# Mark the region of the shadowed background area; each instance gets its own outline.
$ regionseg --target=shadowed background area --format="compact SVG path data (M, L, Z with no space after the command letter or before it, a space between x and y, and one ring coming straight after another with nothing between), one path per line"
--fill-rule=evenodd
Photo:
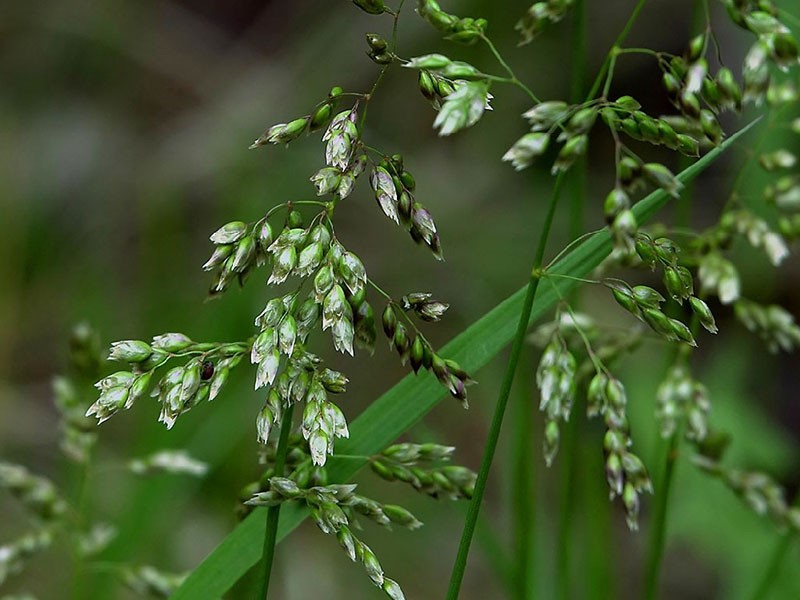
M253 319L271 296L262 271L214 302L204 302L210 278L199 268L213 250L207 236L228 220L254 221L276 203L314 196L309 177L324 164L324 148L315 134L284 147L246 148L267 126L307 114L335 85L362 93L370 89L380 68L367 58L364 32L391 33L391 18L368 16L344 0L293 2L211 2L36 0L0 4L0 455L79 493L73 472L58 452L59 416L53 405L51 379L66 369L69 334L77 322L90 323L105 343L180 330L196 340L241 340L253 335ZM545 164L517 174L499 158L526 129L520 116L530 101L514 87L495 86L493 108L475 128L442 140L430 128L436 113L418 91L414 71L391 68L370 106L365 137L372 146L402 155L417 181L417 196L435 215L447 261L440 264L381 215L364 180L337 211L337 236L364 260L371 277L394 296L427 290L452 305L443 322L425 329L434 344L445 342L525 283L551 183ZM252 391L252 371L243 364L218 399L183 416L169 433L157 422L158 406L147 398L103 425L84 500L89 515L115 525L119 533L100 559L106 567L125 561L177 572L192 569L235 525L239 489L259 476L254 420L264 395ZM769 471L794 493L798 485L800 417L796 356L771 356L720 307L714 306L723 338L701 337L694 370L711 392L714 424L732 433L731 464ZM747 598L778 538L778 530L685 460L679 459L670 512L663 580L663 598ZM629 533L617 503L609 504L602 466L602 432L596 424L582 423L576 465L572 551L575 598L638 598L649 512L645 505L642 532ZM367 522L363 536L410 598L443 598L466 508L415 496L409 489L363 477L365 490L409 508L426 524L420 531L385 533ZM382 596L336 544L307 523L278 548L275 598L377 598ZM569 97L571 29L568 19L520 49L513 27L527 3L464 1L444 8L488 18L491 37L520 77L543 99ZM502 441L462 594L465 599L512 597L512 539L509 447ZM469 412L447 399L407 438L456 445L456 461L476 469L503 368L500 358L477 374ZM538 437L530 441L534 504L528 534L535 542L528 571L531 597L551 598L561 462L546 470ZM663 347L652 343L620 369L628 390L634 439L648 467L656 462L655 390L669 361ZM381 342L375 354L345 361L321 338L319 353L347 373L351 381L341 405L349 420L407 372ZM627 43L681 54L690 34L691 1L648 3ZM449 45L414 14L409 0L400 20L398 53L404 58L439 51L493 73L501 71L485 47ZM0 596L28 590L40 598L67 598L73 582L67 548L57 545L0 586ZM797 261L770 270L762 256L742 250L744 294L763 302L777 302L799 315ZM743 146L714 166L694 189L693 219L701 225L714 222L748 153ZM611 94L633 93L651 115L670 111L654 61L636 56L620 60ZM212 467L204 479L161 475L140 479L120 467L126 460L163 448L185 448ZM588 85L635 3L588 3ZM613 183L613 143L602 131L590 144L586 231L602 227L602 200ZM539 350L527 347L504 434L510 434L519 405L538 415L533 376ZM134 598L107 568L98 568L71 597L104 600ZM726 60L739 65L751 38L730 24L720 4L711 5ZM631 324L605 292L590 285L582 305L603 322ZM27 530L25 513L6 495L0 495L0 545ZM791 569L800 559L796 542L776 576L772 599L800 597L800 579ZM550 257L569 241L566 217L558 217ZM648 147L641 152L678 170L676 158ZM248 597L247 581L229 597ZM756 175L746 184L760 190Z

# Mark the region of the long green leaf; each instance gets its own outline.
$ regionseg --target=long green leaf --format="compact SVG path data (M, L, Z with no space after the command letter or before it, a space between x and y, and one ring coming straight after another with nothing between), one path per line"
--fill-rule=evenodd
M352 423L350 438L337 443L337 451L344 455L368 456L379 452L416 423L444 397L443 387L428 373L407 376L374 402ZM255 511L221 542L219 546L194 570L173 596L173 600L213 600L219 598L250 568L260 559L265 525L264 508ZM442 349L442 355L455 359L467 372L474 372L484 366L510 342L513 337L524 293L522 288L502 302L456 337ZM608 230L602 230L588 237L548 270L553 273L577 277L586 276L612 253L612 245ZM577 281L561 278L553 278L555 286L544 286L536 296L530 323L537 321L576 285ZM752 122L679 174L678 178L685 183L698 175L756 123ZM646 223L670 198L664 191L657 190L636 204L633 209L639 223ZM330 481L346 482L366 464L363 460L334 458L329 461ZM280 540L301 523L308 513L293 504L282 511L278 536Z

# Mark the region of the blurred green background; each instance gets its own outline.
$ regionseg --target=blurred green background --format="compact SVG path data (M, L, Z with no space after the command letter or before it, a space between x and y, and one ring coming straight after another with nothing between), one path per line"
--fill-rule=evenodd
M208 235L227 220L255 220L275 203L313 195L308 178L323 164L323 148L315 135L282 148L246 149L267 126L306 114L336 84L350 91L368 91L379 69L365 55L364 32L390 33L390 18L368 16L345 1L280 2L0 0L0 455L70 487L70 469L58 451L58 415L52 404L51 379L66 368L67 341L73 325L84 320L101 332L104 343L180 330L197 340L238 340L251 336L253 319L270 296L260 274L215 302L204 303L209 277L199 269L211 251ZM417 90L414 72L392 68L370 107L365 139L388 153L401 152L417 180L418 197L437 218L447 262L438 264L377 212L364 181L337 213L337 235L363 259L372 278L396 297L411 291L430 291L452 304L444 323L427 328L431 340L440 345L524 284L551 181L543 167L517 174L498 159L523 131L528 100L514 88L495 87L494 110L476 127L450 139L438 139L430 127L435 113ZM217 400L182 417L170 433L157 423L157 405L146 400L103 425L87 503L91 514L120 528L103 561L154 565L169 572L191 569L234 527L237 491L259 475L254 420L263 398L252 391L252 373L243 365ZM694 364L715 402L711 420L734 435L730 464L769 471L794 492L800 482L797 358L769 355L721 309L719 340L704 336ZM681 454L672 499L662 586L664 598L746 598L762 573L779 535L773 523L756 516L720 484L699 474ZM639 598L648 520L645 506L642 532L628 533L618 505L607 503L599 428L580 425L573 549L575 598ZM409 490L365 479L364 488L412 509L427 526L418 531L387 534L368 524L363 536L410 598L443 598L465 508L416 497ZM380 598L364 574L309 523L279 547L274 598ZM570 24L565 22L519 50L513 26L527 3L463 1L444 8L488 18L492 38L516 71L543 99L569 95ZM506 576L512 559L508 447L504 443L496 463L462 598L509 598ZM458 446L457 460L476 469L504 363L499 359L478 374L468 413L446 400L414 431L414 440L435 440ZM561 462L546 470L538 438L530 441L536 505L531 531L537 544L531 567L537 598L553 597L553 554ZM669 359L660 346L648 346L620 371L629 391L634 439L649 468L656 470L657 443L653 395ZM326 347L319 351L348 374L352 382L341 405L350 419L406 372L381 343L375 355L343 360ZM689 36L692 1L651 1L628 39L630 45L681 53ZM745 296L782 304L798 315L798 263L771 270L760 256L742 251ZM499 72L485 48L447 45L414 14L410 0L399 23L399 54L406 57L438 51ZM33 559L23 573L8 580L0 595L26 590L42 598L66 598L71 574L64 547ZM168 475L139 479L119 468L127 459L163 448L186 448L213 468L203 481ZM613 90L635 95L650 113L669 112L653 61L635 56L620 62ZM719 162L696 187L695 222L713 223L748 152L739 152ZM590 79L635 2L588 3ZM600 204L612 182L612 140L598 134L590 149L586 230L601 227ZM532 384L537 355L528 350L504 434L509 438L519 409L535 411L538 401ZM738 65L751 38L730 26L719 3L711 4L726 60ZM800 598L800 550L794 543L770 598ZM26 530L25 514L6 495L0 497L0 545ZM81 596L103 600L134 597L109 574L98 570ZM604 321L629 323L601 291L587 290L583 305ZM559 216L551 256L568 241L566 216ZM642 151L677 168L675 159L647 148Z

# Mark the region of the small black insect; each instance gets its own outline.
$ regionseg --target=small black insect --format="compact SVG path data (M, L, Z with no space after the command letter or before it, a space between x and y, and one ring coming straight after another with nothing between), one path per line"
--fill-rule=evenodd
M212 378L214 371L214 366L213 362L209 361L204 361L201 366L201 372L200 376L201 380L206 381Z

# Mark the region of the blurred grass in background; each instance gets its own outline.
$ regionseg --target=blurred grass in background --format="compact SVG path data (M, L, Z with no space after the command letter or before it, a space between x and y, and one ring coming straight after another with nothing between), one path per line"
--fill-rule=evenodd
M364 32L389 32L389 18L369 18L346 2L209 2L38 0L0 4L0 456L63 482L70 471L57 451L58 416L52 405L51 377L64 368L68 335L75 322L87 321L100 331L105 342L180 330L197 340L239 340L252 334L252 320L269 296L257 273L244 289L204 304L208 278L199 267L211 251L208 234L230 219L254 220L277 202L313 195L308 178L321 164L321 146L314 136L285 148L246 149L264 127L307 113L336 84L353 91L369 90L378 69L365 55ZM367 122L370 144L401 152L441 230L447 263L437 264L380 216L364 186L342 205L337 235L364 259L372 277L393 295L428 289L453 305L445 322L428 330L433 343L441 344L523 284L550 181L542 169L516 174L498 159L521 132L527 99L512 88L494 88L494 109L479 126L452 139L438 140L430 127L434 113L416 89L416 74L393 68L378 93ZM236 497L241 486L258 477L254 420L261 403L243 366L217 401L193 410L168 433L156 422L157 406L146 401L100 427L100 448L89 486L91 511L120 528L103 560L152 564L173 572L191 568L234 526ZM714 405L712 422L734 434L730 464L767 470L796 491L800 463L796 357L768 357L761 346L741 332L723 309L720 340L704 336L695 371L708 385ZM757 517L726 490L680 459L674 487L663 581L664 598L746 598L764 569L779 534L769 521ZM599 429L581 426L573 573L580 598L637 598L647 531L630 534L617 507L607 503ZM427 524L420 532L385 535L369 527L364 537L411 598L440 598L444 595L464 512L383 484L381 496L407 505ZM307 524L279 548L276 598L372 598L380 595L337 547ZM569 23L549 31L536 44L517 50L513 25L527 3L459 2L458 11L488 17L492 38L520 76L545 100L568 94ZM464 598L506 598L510 542L507 450L497 463L463 593ZM476 468L503 364L498 361L478 374L468 413L445 401L417 429L415 439L455 444L459 461ZM538 440L532 440L536 506L533 578L539 598L551 598L559 466L545 470ZM647 347L652 356L625 363L635 440L651 469L656 460L655 389L668 362L660 347ZM374 356L345 362L326 347L322 353L352 378L343 408L350 419L405 372L382 345ZM680 54L689 34L690 1L649 3L628 41ZM139 480L114 465L163 447L184 447L214 467L201 482L168 475ZM24 573L9 580L2 593L28 589L42 598L64 598L71 576L61 548L34 559ZM798 315L798 263L768 271L758 257L744 274L745 296L781 303ZM444 46L408 6L400 21L399 53L405 57L439 50L496 71L481 47ZM653 62L635 56L620 62L613 88L635 93L649 113L669 112ZM589 8L591 77L633 4L595 2ZM698 184L694 217L709 223L723 204L744 154L717 166ZM587 230L601 227L600 202L611 182L611 140L599 138L591 149ZM795 542L771 598L800 598L800 551ZM24 515L4 496L0 500L0 544L24 530ZM715 2L720 34L730 62L740 61L746 39L729 24ZM97 572L83 598L132 598L108 573ZM536 356L532 349L513 399L536 408L532 379ZM602 291L588 290L586 305L610 321L627 322ZM552 244L552 254L569 240L563 234Z

